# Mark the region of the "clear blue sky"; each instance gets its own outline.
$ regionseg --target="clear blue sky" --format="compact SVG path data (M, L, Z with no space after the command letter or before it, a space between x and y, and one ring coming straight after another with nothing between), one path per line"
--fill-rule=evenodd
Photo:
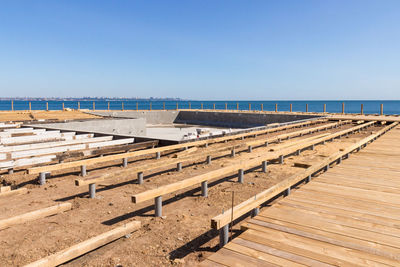
M219 100L373 99L400 99L400 0L394 0L323 0L309 1L305 0L283 1L228 0L136 1L79 1L1 0L0 5L0 96L76 96L179 97L188 99Z

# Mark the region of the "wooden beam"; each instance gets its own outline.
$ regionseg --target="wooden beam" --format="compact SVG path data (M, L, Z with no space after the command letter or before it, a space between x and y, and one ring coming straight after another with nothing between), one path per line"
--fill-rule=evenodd
M69 203L62 203L57 205L37 210L5 219L0 220L0 230L9 227L13 225L20 224L49 216L63 212L71 209L73 204Z
M79 243L68 248L53 254L34 262L24 266L26 267L48 267L57 266L80 256L96 249L120 238L130 233L139 229L141 224L139 221L134 221L121 226L116 228L112 230L99 235Z
M189 162L193 162L201 159L202 160L208 155L210 155L214 153L230 151L231 149L246 148L247 150L247 143L245 144L237 145L233 147L229 145L229 146L207 151L204 154L187 156L183 158L178 157L178 159L168 159L154 163L143 166L135 166L131 168L119 170L114 172L96 176L77 179L75 181L75 186L82 186L102 182L107 180L111 177L115 179L117 174L119 178L120 177L125 177L130 180L131 175L135 173L149 171L163 168L171 166L174 164L180 163L184 164ZM329 135L329 133L327 133L293 142L289 142L293 145L301 142L305 142L311 140L323 137ZM266 141L271 142L288 135L285 134L283 135L279 135L263 141L264 142ZM286 143L277 146L281 148L288 147ZM198 147L194 147L188 150L194 149ZM296 131L292 133L296 135ZM179 153L187 152L187 150ZM255 156L255 153L251 154Z
M20 189L10 190L12 191L1 192L0 194L0 198L3 197L11 196L13 195L17 195L26 194L27 192L27 188L18 188Z
M203 145L216 142L223 142L221 141L236 139L241 137L264 133L273 132L285 129L297 127L300 125L308 125L315 122L305 122L303 123L296 124L258 131L250 132L242 134L235 135L222 137L208 140L204 140L185 143L150 149L114 155L106 156L99 158L94 158L71 162L63 163L52 165L39 167L29 168L28 171L29 174L37 174L41 172L48 172L78 167L85 165L87 166L99 163L127 158L153 154L160 152L175 150L184 148L185 147L190 147Z
M85 138L76 138L75 140L63 141L51 142L39 143L22 145L10 146L6 146L0 147L0 152L12 152L24 150L38 149L69 145L80 144L95 142L109 141L113 139L113 136L95 137L91 137L85 134ZM76 135L76 137L80 136L82 135Z
M355 150L361 146L370 142L381 135L394 127L399 123L387 126L376 133L369 136L352 145L340 152L335 153L323 161L314 165L299 173L293 175L281 182L256 195L234 207L233 211L230 209L223 213L211 219L211 227L215 229L219 229L230 222L232 219L234 220L238 218L264 203L282 192L288 188L294 185L323 168L332 162Z
M269 152L261 154L256 158L250 160L248 159L232 165L221 168L177 182L140 193L134 195L132 198L132 203L138 203L182 189L198 184L204 181L210 181L217 178L231 174L241 169L245 170L253 168L261 164L263 161L275 159L282 155L287 155L293 153L299 149L311 146L344 134L370 125L376 122L372 122L361 125L336 133L327 136L302 143L274 152Z
M0 189L0 193L8 192L11 191L11 186L1 186Z

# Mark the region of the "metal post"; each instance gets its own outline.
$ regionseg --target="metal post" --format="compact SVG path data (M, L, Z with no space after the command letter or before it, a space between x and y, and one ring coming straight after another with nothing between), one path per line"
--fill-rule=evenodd
M152 102L149 102L149 110L152 110Z
M156 152L156 159L160 159L161 155L160 152Z
M15 101L11 100L11 110L14 111L14 102Z
M138 172L137 175L138 183L139 185L143 184L143 172Z
M31 102L29 102L29 111L31 111Z
M123 166L125 169L128 165L128 158L123 158Z
M252 215L250 216L254 217L258 215L260 210L259 211L259 207L255 208L252 210Z
M263 161L262 164L262 172L266 173L267 171L267 161Z
M155 198L155 217L161 217L162 215L162 196L159 196Z
M285 197L289 196L291 191L291 189L289 186L285 191L284 196L285 194Z
M94 184L89 184L89 198L93 199L94 197L95 199L96 189L96 184L92 183Z
M62 102L62 110L64 110L65 106L64 107L64 102Z
M212 162L211 157L209 154L206 159L206 163L209 164L211 164L211 160Z
M182 163L180 162L181 163L177 163L177 170L178 172L182 170Z
M178 102L176 102L176 110L180 109L179 108Z
M234 147L231 151L231 157L235 157L235 149Z
M329 164L327 164L324 169L324 170L326 173L329 169Z
M244 177L244 170L243 169L239 169L238 172L238 181L239 183L243 183Z
M342 162L342 157L339 157L337 161L337 164L341 164Z
M81 176L83 176L83 177L87 175L86 166L87 165L82 165L81 168Z
M15 171L11 168L12 169L8 169L8 174L13 174L14 172Z
M124 109L124 102L121 102L121 108L123 112Z
M306 183L309 183L311 180L311 175L309 175L306 179Z
M77 103L78 107L78 111L80 108L80 102Z
M296 152L296 155L299 156L301 152L301 150L299 148Z
M315 145L312 145L311 148L311 150L314 150L315 149Z
M326 104L324 104L324 111L322 112L326 113Z
M229 234L229 226L228 224L219 229L219 245L221 249L225 244L229 243L228 242Z
M279 163L282 164L284 164L284 155L280 155L279 159Z
M203 181L202 183L201 181L201 194L203 197L207 197L208 195L208 186L207 181Z
M252 145L248 146L248 153L251 153L252 151L252 146L250 146Z
M268 144L268 141L265 141L265 145L267 148Z
M41 172L39 175L39 183L40 185L44 185L46 182L46 174L45 172Z
M95 101L93 101L93 110L95 110Z

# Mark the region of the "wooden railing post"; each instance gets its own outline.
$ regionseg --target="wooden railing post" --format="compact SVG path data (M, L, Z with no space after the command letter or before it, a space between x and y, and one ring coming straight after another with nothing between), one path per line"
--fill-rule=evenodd
M138 110L138 102L136 102L136 110Z
M227 103L225 103L225 110L227 110Z
M14 111L14 102L15 101L11 100L11 110Z
M29 102L29 111L31 111L31 102Z
M251 103L249 103L249 111L251 111Z
M201 102L201 108L203 111L203 102Z
M149 105L149 110L152 110L152 102L150 100Z
M342 102L342 114L345 114L345 104L346 103Z
M95 101L93 101L93 110L95 110Z
M308 102L306 105L306 112L308 112Z
M326 104L324 104L323 108L323 112L326 113Z
M46 111L50 110L49 109L48 106L48 102L46 102Z
M279 104L275 103L275 112L278 112L278 105Z
M176 102L176 110L180 109L179 108L178 102Z
M110 108L110 102L108 100L108 104L107 109L109 112Z
M213 103L213 110L215 110L215 103Z
M292 104L290 104L290 112L294 111L292 109Z
M263 111L263 103L261 103L261 111Z
M124 102L121 102L121 108L123 112L124 109Z
M78 101L77 105L78 103L78 110L80 110L80 102Z
M236 105L236 109L239 110L239 103L237 101Z
M163 110L165 110L165 102L163 102Z
M363 115L363 104L361 104L361 115Z
M380 107L380 115L383 115L383 104L381 104Z

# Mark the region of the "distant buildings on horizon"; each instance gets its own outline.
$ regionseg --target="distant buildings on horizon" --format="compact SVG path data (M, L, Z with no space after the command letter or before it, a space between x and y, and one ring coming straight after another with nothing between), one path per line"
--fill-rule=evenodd
M108 100L113 101L122 101L122 100L126 101L130 100L141 101L153 101L151 100L158 101L162 100L165 101L181 101L185 99L177 98L162 98L152 97L148 98L128 97L69 97L65 98L59 97L0 97L0 100L4 100L35 101L104 101Z

